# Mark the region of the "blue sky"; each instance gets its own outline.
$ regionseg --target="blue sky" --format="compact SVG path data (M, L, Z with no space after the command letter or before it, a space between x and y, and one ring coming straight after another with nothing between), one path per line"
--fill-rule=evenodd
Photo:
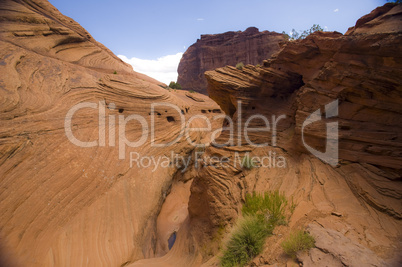
M331 31L335 30L344 33L348 27L354 26L357 19L368 13L376 7L384 4L386 0L355 0L323 1L311 0L307 1L293 0L282 1L262 0L206 0L202 1L180 0L175 1L151 0L68 0L50 0L50 2L64 14L72 18L82 25L96 40L102 43L126 61L134 65L134 69L140 72L144 72L152 76L164 73L156 78L166 83L176 75L175 69L183 52L203 34L209 34L243 30L251 26L264 30L280 32L284 31L288 32L293 28L297 30L309 29L315 23Z

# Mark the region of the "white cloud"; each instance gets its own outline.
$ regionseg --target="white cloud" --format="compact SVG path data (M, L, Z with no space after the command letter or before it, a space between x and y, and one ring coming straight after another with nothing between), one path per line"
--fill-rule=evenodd
M203 18L197 18L197 21L203 21L205 19Z
M123 61L133 66L134 70L141 73L145 74L155 79L164 83L168 84L172 81L177 81L178 74L177 72L177 68L183 54L184 53L180 52L174 55L169 55L161 57L155 60L142 59L134 57L130 59L123 55L118 55Z
M339 10L337 7L334 11L333 9L334 12L338 12Z
M328 27L326 26L324 26L324 31L328 31Z

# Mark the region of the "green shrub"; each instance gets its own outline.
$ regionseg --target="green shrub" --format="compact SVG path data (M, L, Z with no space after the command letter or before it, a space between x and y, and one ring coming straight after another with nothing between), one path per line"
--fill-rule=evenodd
M245 155L247 156L244 156L241 163L242 167L243 167L249 170L255 167L255 165L253 160L249 155Z
M243 220L239 221L228 243L221 259L221 265L225 267L238 266L244 266L257 255L261 253L264 243L265 239L268 234L263 224L259 221L257 217L253 216L246 216Z
M285 220L285 208L287 204L287 201L285 196L277 191L273 192L267 192L263 194L259 194L255 193L246 195L245 202L242 208L242 212L245 217L244 219L238 222L232 235L228 242L221 258L221 266L244 266L257 255L261 253L266 237L272 234L274 227Z
M308 233L304 231L300 230L299 230L289 236L281 245L284 250L286 254L294 258L296 257L297 252L302 251L306 251L314 247L315 246L315 242L314 237L313 237Z
M237 63L236 66L237 69L242 70L244 66L245 65L241 62L239 63Z
M180 84L173 81L171 81L169 85L170 88L175 89L182 89L181 85Z
M195 93L195 91L194 90L190 90L189 93Z
M113 74L117 74L117 70L116 72L115 70Z
M267 192L263 194L259 194L255 192L251 194L247 194L245 199L245 203L242 208L242 213L245 215L254 215L258 217L260 221L267 222L267 227L273 228L277 225L286 224L286 218L285 213L288 202L284 194L277 191Z

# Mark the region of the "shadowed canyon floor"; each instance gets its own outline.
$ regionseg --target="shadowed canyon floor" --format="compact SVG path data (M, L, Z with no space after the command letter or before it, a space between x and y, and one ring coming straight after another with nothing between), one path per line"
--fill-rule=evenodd
M280 190L296 204L287 224L275 228L274 234L266 239L263 252L251 262L249 266L294 266L300 263L306 266L401 266L402 260L402 85L402 5L386 4L363 17L344 35L334 32L318 32L300 41L285 42L272 57L267 57L262 66L247 65L240 70L229 66L205 72L210 98L201 94L166 89L166 85L134 71L71 19L64 16L45 0L8 0L0 2L0 91L0 266L219 266L219 257L232 227L240 216L246 193ZM216 131L217 143L225 143L255 113L270 118L287 115L276 123L277 134L272 135L273 130L249 132L253 143L270 143L264 147L253 147L243 136L231 145L196 148L188 141L210 143L210 132ZM301 141L324 152L326 147L326 122L339 122L339 162L333 166L312 155ZM280 244L294 229L306 229L316 240L315 248L292 259L285 255ZM304 128L303 123L309 115L320 109L323 117L330 113L324 106L337 100L339 104L336 118L313 123ZM261 158L268 157L270 165L246 169L238 164L237 159L247 154ZM167 147L155 147L153 143L169 142L190 128L210 128L205 131L192 131ZM225 113L232 119L234 132L222 127ZM264 129L264 120L250 120L249 127ZM152 165L152 159L163 158L166 166ZM207 157L227 158L223 165ZM177 164L177 157L189 158L190 162ZM176 235L176 240L170 251L168 240ZM141 145L134 147L133 143L142 141ZM189 123L182 128L182 119ZM198 152L204 157L197 161ZM282 157L286 164L279 164Z

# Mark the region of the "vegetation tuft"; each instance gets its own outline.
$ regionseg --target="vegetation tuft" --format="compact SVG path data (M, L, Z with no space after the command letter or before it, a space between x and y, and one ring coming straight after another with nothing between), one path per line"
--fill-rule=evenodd
M249 170L255 167L255 164L252 158L248 155L244 156L241 163L242 167L247 169Z
M169 88L176 89L182 89L181 85L180 84L173 81L171 81L169 85Z
M221 259L221 265L225 267L238 266L244 266L252 259L260 253L261 253L264 243L265 239L268 234L264 225L260 222L258 218L254 216L248 216L243 219L239 221L228 243Z
M286 224L286 218L285 213L288 202L284 194L277 191L267 192L263 194L259 194L255 192L246 195L245 204L243 205L242 212L245 215L253 215L257 217L261 222L266 222L267 227L273 228L277 225L281 225Z
M287 38L289 40L296 40L305 39L306 37L314 32L319 31L324 31L322 27L321 29L321 26L317 24L313 24L313 25L310 29L302 31L303 32L297 31L294 29L293 28L289 35L284 31L281 33L284 34Z
M281 245L284 250L286 254L295 259L297 252L302 251L306 251L314 247L315 246L315 242L314 237L313 237L308 233L304 231L300 230L299 230L289 236Z
M251 260L260 253L261 253L266 237L272 234L274 227L284 221L285 221L285 209L287 205L287 200L285 196L277 191L272 192L267 192L263 194L259 194L255 193L246 195L245 202L242 208L242 212L245 217L238 222L229 241L228 242L221 258L221 265L226 267L237 266L244 266Z
M236 68L239 70L242 70L244 66L244 64L245 63L241 62L236 64Z

